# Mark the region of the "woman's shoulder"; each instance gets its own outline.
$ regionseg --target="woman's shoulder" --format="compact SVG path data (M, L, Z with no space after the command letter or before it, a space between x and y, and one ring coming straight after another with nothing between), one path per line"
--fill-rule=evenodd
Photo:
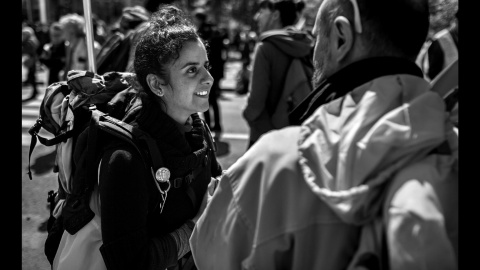
M125 142L111 141L104 147L101 159L104 160L108 160L110 164L116 164L123 165L121 164L132 166L138 161L141 160L140 154L138 152L133 146Z
M141 156L134 147L126 143L110 143L104 150L100 157L101 163L101 181L105 187L111 184L114 185L121 185L130 189L138 188L139 183L147 183L143 181L138 181L141 179L147 179L148 172ZM131 180L135 179L135 181Z

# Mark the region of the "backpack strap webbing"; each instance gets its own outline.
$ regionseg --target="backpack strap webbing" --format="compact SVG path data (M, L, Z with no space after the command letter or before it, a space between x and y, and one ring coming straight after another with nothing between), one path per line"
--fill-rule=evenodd
M98 125L99 119L98 115L92 112L92 116L90 122L88 134L88 140L86 153L86 157L87 161L86 168L87 172L86 183L80 183L80 185L85 187L85 191L89 192L93 191L94 185L94 180L97 179L97 174L96 153L97 149L98 129Z
M279 104L282 97L285 85L285 82L287 79L288 72L294 60L297 59L301 62L302 69L304 73L307 77L311 77L312 74L307 70L306 66L312 65L308 61L310 54L306 55L302 57L294 57L284 52L276 43L267 38L274 35L285 35L282 29L281 31L272 31L267 35L262 38L262 41L271 44L279 51L288 58L288 65L286 65L285 74L283 79L282 88L280 91L272 91L271 94L273 96L272 101L275 103L270 104L271 110L270 114L274 114ZM314 87L310 85L310 91L312 91ZM313 70L313 65L312 68Z
M437 92L441 96L444 98L446 97L450 90L458 86L458 59L453 62L439 74L431 81L431 91Z
M36 146L37 140L41 143L46 146L52 146L64 141L65 141L75 135L76 130L70 130L66 132L61 133L53 138L52 139L48 139L39 135L39 131L42 126L42 119L41 117L37 119L35 124L30 128L28 132L31 136L31 140L28 159L29 164L28 166L28 170L27 174L29 175L29 179L32 180L31 167L31 163L30 163L33 150Z

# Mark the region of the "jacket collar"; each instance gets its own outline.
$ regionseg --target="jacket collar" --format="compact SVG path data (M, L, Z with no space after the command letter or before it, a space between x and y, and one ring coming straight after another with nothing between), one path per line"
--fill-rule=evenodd
M162 154L165 165L172 173L171 177L182 176L202 164L203 158L207 152L208 146L204 134L204 124L197 113L191 115L189 131L180 129L186 128L177 123L157 106L150 104L147 109L142 109L143 105L140 98L136 98L131 102L133 103L124 121L129 122L133 125L135 125L149 134L154 138Z
M358 61L353 63L342 69L327 79L317 88L304 99L289 115L290 125L299 125L309 117L320 106L333 100L344 96L357 87L379 77L396 74L409 74L423 78L423 74L420 68L413 62L402 58L392 57L376 57Z

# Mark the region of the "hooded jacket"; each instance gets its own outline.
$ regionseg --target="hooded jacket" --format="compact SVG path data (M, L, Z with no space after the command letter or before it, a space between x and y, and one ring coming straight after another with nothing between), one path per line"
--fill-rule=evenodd
M358 86L343 96L321 106L300 126L289 127L266 134L243 156L226 171L210 203L197 223L190 239L193 256L199 269L376 269L387 262L390 269L456 269L456 248L458 229L457 209L458 204L457 157L457 138L448 119L443 101L439 95L428 90L430 85L422 78L407 74L395 74L379 77ZM448 146L445 152L440 151L439 145Z
M250 126L250 141L256 141L263 134L275 128L271 118L282 93L285 78L289 65L293 58L311 58L313 46L313 38L305 32L297 30L293 28L286 28L279 30L273 30L264 32L260 37L260 41L255 48L252 73L249 88L249 94L246 106L243 112L243 116Z

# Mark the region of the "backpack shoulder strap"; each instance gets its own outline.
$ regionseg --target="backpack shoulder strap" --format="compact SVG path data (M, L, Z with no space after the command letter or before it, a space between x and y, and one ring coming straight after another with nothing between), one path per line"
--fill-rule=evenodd
M274 91L268 90L270 91L269 95L271 95L271 98L269 102L268 100L267 108L271 108L270 114L274 114L281 99L283 94L283 91L285 87L280 87L282 88L278 91ZM288 72L292 63L295 58L292 57L281 50L278 47L275 43L270 41L268 37L273 35L275 34L271 34L266 36L262 39L262 42L265 42L270 44L287 57L289 61L285 68L285 75L283 79L283 83L280 85L284 86L287 78Z
M153 178L159 181L155 181L156 185L162 195L170 190L170 181L161 181L161 178L157 176L164 163L156 143L154 139L146 133L139 129L120 120L119 120L97 110L93 110L93 114L95 118L94 122L92 122L100 131L105 132L128 143L135 148L140 155L147 169L150 169Z
M437 92L437 93L444 98L448 92L458 86L458 59L453 62L439 74L432 80L431 85L431 91Z

